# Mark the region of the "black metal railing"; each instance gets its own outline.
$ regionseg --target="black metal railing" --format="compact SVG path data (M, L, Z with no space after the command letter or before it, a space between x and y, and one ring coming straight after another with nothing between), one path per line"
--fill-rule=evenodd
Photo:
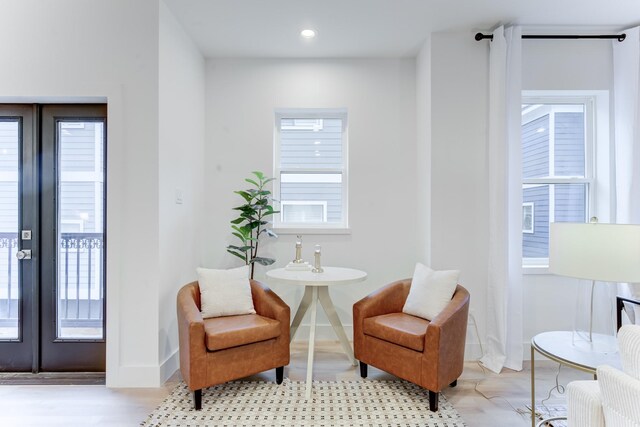
M72 327L76 326L95 327L101 326L104 313L104 288L103 277L104 241L102 233L81 233L61 233L59 241L58 262L58 284L57 288L58 302L58 315L63 327ZM18 279L15 269L17 265L15 258L18 242L18 233L0 233L0 324L15 324L17 319L19 302Z
M85 324L90 323L101 323L103 316L103 302L104 298L103 289L102 252L104 248L103 233L62 233L59 242L60 246L58 270L59 290L59 317L62 321L62 326L75 326L79 323Z

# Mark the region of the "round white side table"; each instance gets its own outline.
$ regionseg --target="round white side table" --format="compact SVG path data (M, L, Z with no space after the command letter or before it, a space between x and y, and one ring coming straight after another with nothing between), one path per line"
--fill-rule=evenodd
M293 339L306 312L310 309L311 323L310 327L306 384L306 398L310 399L311 393L317 310L317 302L320 302L341 344L344 351L353 365L357 366L352 349L328 291L329 286L345 285L364 281L367 277L366 273L356 269L333 267L323 267L324 271L320 273L314 273L310 271L292 271L281 268L271 270L266 273L267 277L273 280L287 284L305 286L305 291L292 322L291 327L290 339Z

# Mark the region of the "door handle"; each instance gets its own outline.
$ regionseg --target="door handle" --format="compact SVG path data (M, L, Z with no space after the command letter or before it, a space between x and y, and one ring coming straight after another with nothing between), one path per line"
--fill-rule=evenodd
M17 251L16 256L17 259L20 260L28 259L32 259L32 253L30 249L23 249L25 250L21 250Z

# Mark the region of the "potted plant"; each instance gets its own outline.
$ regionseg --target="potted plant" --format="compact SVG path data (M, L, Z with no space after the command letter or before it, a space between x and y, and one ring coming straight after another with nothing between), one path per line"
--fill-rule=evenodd
M257 256L261 235L265 234L271 237L278 237L269 227L271 223L267 217L280 212L273 209L271 202L271 192L264 187L276 178L267 178L261 171L253 171L254 178L245 178L246 182L250 183L254 187L244 190L234 191L244 199L245 203L232 209L239 211L239 217L231 221L232 234L240 240L241 245L228 245L226 250L244 261L246 265L251 265L250 279L253 279L255 266L256 263L266 266L274 263L275 259Z

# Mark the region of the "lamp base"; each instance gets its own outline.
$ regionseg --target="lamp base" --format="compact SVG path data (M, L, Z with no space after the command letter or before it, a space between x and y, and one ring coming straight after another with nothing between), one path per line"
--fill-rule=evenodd
M572 344L576 350L585 352L594 353L613 354L618 352L618 348L617 341L615 336L593 333L589 341L589 333L586 331L574 331L572 338Z
M590 286L580 286L580 291L576 300L576 315L573 338L573 345L576 350L592 353L605 354L613 354L617 352L617 346L615 330L615 286L610 286L607 282L591 281Z

